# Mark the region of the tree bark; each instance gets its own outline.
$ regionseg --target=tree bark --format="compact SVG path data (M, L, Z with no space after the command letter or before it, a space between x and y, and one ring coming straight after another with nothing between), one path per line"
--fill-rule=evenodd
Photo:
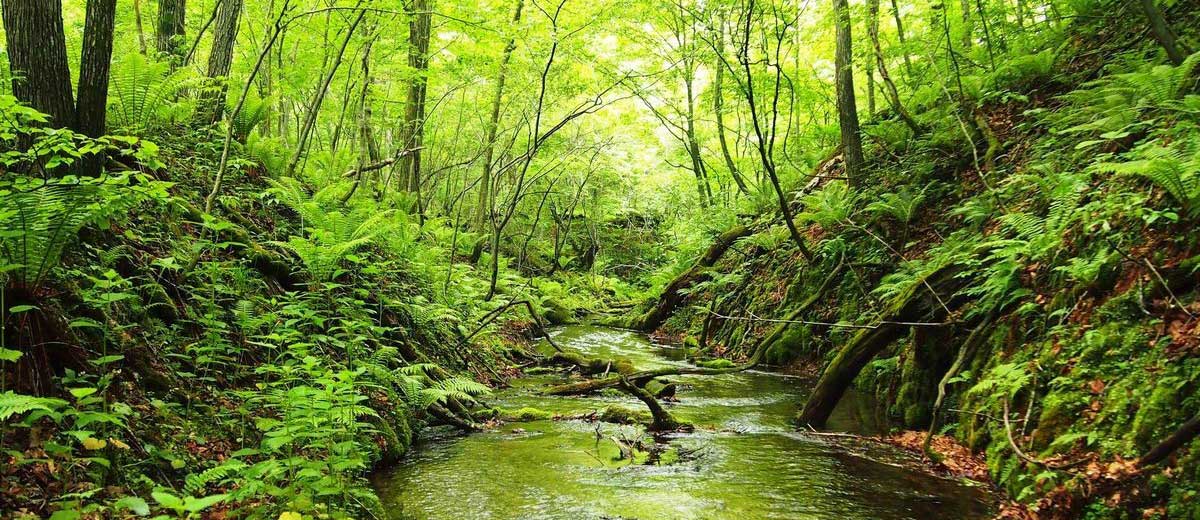
M910 294L892 305L892 311L885 314L882 321L874 328L862 330L844 347L825 369L815 388L798 417L798 423L816 427L823 426L846 391L863 367L908 329L907 323L931 317L934 321L946 318L945 307L931 293L936 289L949 294L963 282L953 276L960 271L955 265L941 269L925 278L924 283L929 292L922 290L919 283L915 284Z
M76 130L81 133L90 137L101 137L105 132L106 114L116 6L116 0L88 0L86 10L76 113L77 121ZM82 157L81 162L81 172L85 175L98 176L101 172L105 154L98 153Z
M184 31L186 31L187 0L158 0L158 26L155 32L154 43L159 52L168 55L172 63L176 63L183 61L184 37Z
M862 170L864 162L859 124L856 105L853 78L851 22L847 0L833 0L836 29L836 51L835 56L837 103L846 174L852 187L859 187L862 182Z
M874 69L869 58L864 67L867 80L868 110L868 118L870 119L874 117L876 110L875 82ZM879 30L879 0L867 0L867 21L866 26L868 34L877 35Z
M1166 21L1162 12L1156 5L1154 0L1140 0L1142 9L1148 20L1153 34L1165 51L1170 61L1177 66L1183 63L1185 58L1184 54L1180 49L1176 36Z
M148 51L145 35L141 10L140 0L133 0L133 8L135 16L135 25L138 39L139 51L143 56L147 55Z
M733 159L725 136L723 82L725 69L724 64L724 43L725 21L723 13L720 18L717 32L714 36L716 43L717 62L714 67L715 73L713 92L714 100L714 111L716 119L718 139L723 157L727 167L739 190L744 196L749 194L745 180Z
M231 69L234 45L236 41L243 0L222 0L217 16L213 37L213 42L208 61L207 77L218 80L219 86L209 93L201 102L203 107L203 113L209 122L214 123L221 119L224 111L225 97L228 85L227 77Z
M428 51L431 27L431 8L429 0L412 0L407 10L410 17L409 24L409 40L408 61L411 77L408 87L405 118L401 130L401 142L405 149L414 151L402 159L400 166L406 190L417 197L417 212L420 213L420 201L421 147L423 142L429 62Z
M12 77L13 95L21 102L49 116L51 126L61 128L73 128L76 123L76 115L72 92L63 25L61 0L4 0L1 6Z

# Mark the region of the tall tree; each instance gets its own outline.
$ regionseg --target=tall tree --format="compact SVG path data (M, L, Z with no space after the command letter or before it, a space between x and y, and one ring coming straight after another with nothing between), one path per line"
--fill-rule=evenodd
M18 100L50 116L50 124L57 127L74 127L76 120L63 26L61 0L4 0L1 4L11 71L13 94Z
M419 214L420 210L421 155L420 150L423 144L429 59L428 52L431 28L432 14L429 0L412 0L407 6L409 17L409 41L408 62L411 76L408 87L405 116L401 129L401 144L409 152L402 157L400 167L406 191L416 194Z
M213 37L213 41L209 56L207 74L209 78L218 80L218 86L209 93L203 101L205 117L211 122L216 122L223 116L225 96L227 85L226 78L231 70L234 46L239 28L240 14L242 10L243 0L222 0L217 16Z
M505 85L512 55L516 47L516 41L514 37L510 36L503 51L498 73L488 121L486 127L483 157L483 169L479 181L476 219L480 230L488 223L492 209L493 171L494 152ZM520 22L523 8L523 0L517 0L510 30L515 31Z
M912 131L915 136L923 133L923 129L913 118L901 103L896 85L890 77L883 54L878 31L878 24L869 24L868 33L876 65L880 74L880 78L884 85L887 99L892 109ZM868 8L878 9L878 0L868 0Z
M1156 4L1154 0L1140 0L1141 7L1149 22L1153 34L1165 51L1170 61L1176 65L1182 64L1185 58L1185 53L1181 50L1175 34L1167 23L1163 14Z
M186 0L158 0L158 11L156 35L156 48L158 52L170 56L173 63L183 59L185 47L183 41L186 28Z
M76 111L77 122L76 128L79 132L92 137L99 137L105 133L106 114L116 6L116 0L88 0L86 10ZM104 157L101 153L84 157L82 163L82 173L89 175L100 175Z
M853 80L851 22L847 0L833 0L836 31L835 72L838 115L847 177L851 185L856 187L861 184L862 169L864 162Z
M891 6L896 27L898 40L900 45L903 50L903 57L905 65L905 71L911 79L913 73L912 68L910 54L906 44L906 36L903 23L902 16L899 9L898 0L891 0Z
M714 49L717 55L715 67L713 93L714 112L716 121L718 140L724 161L740 192L744 195L749 193L744 177L734 161L727 141L724 117L724 103L723 82L726 67L724 65L726 21L725 11L721 10L718 16L718 25L713 35Z
M874 117L876 109L875 89L876 91L874 69L872 60L868 59L864 67L867 81L868 113L868 119ZM866 26L868 34L878 34L879 26L879 0L867 0L867 15ZM873 49L869 53L874 54Z

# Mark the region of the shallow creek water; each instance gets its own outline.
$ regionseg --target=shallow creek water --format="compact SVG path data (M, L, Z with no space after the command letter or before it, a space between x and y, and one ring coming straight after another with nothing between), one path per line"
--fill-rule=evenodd
M985 491L961 482L926 475L903 463L909 455L873 443L848 447L831 439L795 431L792 419L814 381L759 370L718 376L676 376L679 402L666 404L676 418L695 424L695 433L670 435L664 442L685 457L671 464L647 465L618 459L619 449L611 437L631 439L639 435L638 428L576 420L514 423L497 430L465 436L432 437L418 444L402 464L373 476L373 482L386 507L399 519L740 519L967 519L988 517L990 509ZM563 349L608 359L629 358L639 370L683 364L683 349L652 343L644 334L623 330L572 325L550 332ZM532 407L564 415L576 415L618 404L641 411L646 408L633 398L610 394L588 397L539 396L537 390L562 379L557 374L525 377L486 399L491 405L507 409ZM874 434L881 426L873 404L861 395L847 394L829 422L829 430Z

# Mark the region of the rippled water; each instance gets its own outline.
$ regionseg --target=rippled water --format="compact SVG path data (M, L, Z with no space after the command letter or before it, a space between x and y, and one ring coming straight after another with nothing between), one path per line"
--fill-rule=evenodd
M807 379L754 371L728 375L677 377L679 402L667 405L677 418L697 425L696 433L673 435L665 441L676 452L687 454L681 462L664 465L633 464L618 458L619 450L610 437L635 438L641 433L634 427L575 421L540 421L509 425L502 429L463 437L447 436L422 442L403 463L373 478L380 497L398 519L760 519L878 519L987 518L990 511L985 492L973 486L912 471L899 464L907 455L873 444L852 449L830 443L827 438L794 432L792 417L813 383ZM680 350L652 343L642 333L575 325L551 332L562 347L592 356L631 359L640 370L683 363ZM565 415L579 414L617 404L644 410L635 399L612 395L589 397L546 397L535 391L560 379L556 376L527 377L491 397L489 403L507 409L533 407ZM849 393L830 419L829 429L865 433L875 433L880 424L868 399Z

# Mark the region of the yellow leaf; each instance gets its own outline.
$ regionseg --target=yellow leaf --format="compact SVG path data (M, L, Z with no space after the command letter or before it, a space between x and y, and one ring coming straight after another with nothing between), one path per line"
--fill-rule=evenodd
M118 439L114 438L110 438L109 441L114 447L124 450L129 450L130 446Z
M90 450L98 450L102 449L106 447L108 443L106 441L98 439L92 437L88 437L82 440L83 448Z
M289 511L287 511L280 514L278 520L302 520L302 516L300 513Z

